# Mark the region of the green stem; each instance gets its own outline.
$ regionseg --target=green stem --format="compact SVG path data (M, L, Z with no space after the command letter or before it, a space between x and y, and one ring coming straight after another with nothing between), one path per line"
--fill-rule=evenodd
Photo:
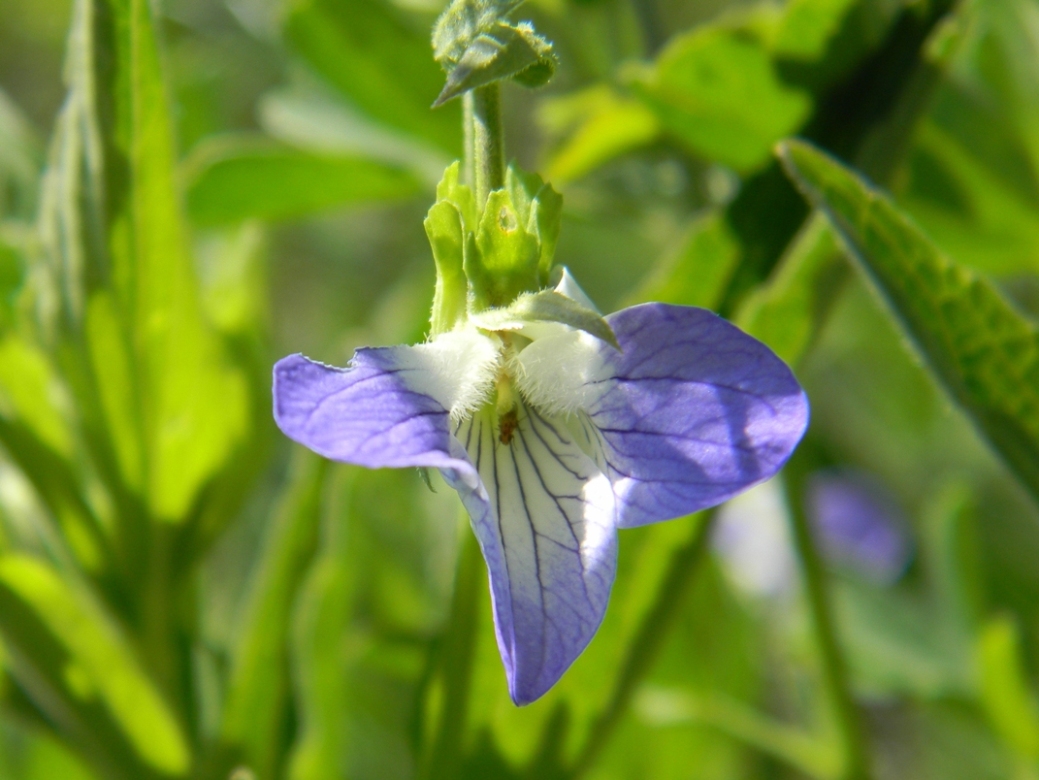
M843 748L843 780L869 780L872 776L868 747L859 712L851 692L847 665L837 635L825 568L814 541L802 500L803 492L803 459L795 455L787 467L789 497L795 546L800 561L826 688L832 703Z
M481 588L485 587L486 577L476 536L466 527L459 558L451 613L439 649L442 696L439 715L425 775L432 780L457 778L461 767L463 741L467 720L478 623L478 610Z
M713 512L703 517L691 538L673 554L670 566L658 589L656 599L643 619L636 635L629 648L611 698L589 732L589 737L568 773L568 777L576 779L592 768L603 750L607 745L622 717L626 712L639 684L653 667L669 634L669 630L679 616L695 572L699 570L708 550L715 516Z
M474 190L478 204L482 207L490 192L504 187L505 174L504 138L501 111L501 92L499 83L493 83L464 94L464 124L467 177Z

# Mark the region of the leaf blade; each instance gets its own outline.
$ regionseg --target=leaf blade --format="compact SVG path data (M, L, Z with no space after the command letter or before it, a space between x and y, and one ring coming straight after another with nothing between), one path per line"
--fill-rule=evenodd
M856 261L866 273L936 375L1026 487L1039 499L1039 338L1035 326L1015 311L987 280L947 259L888 199L831 158L803 141L786 141L778 147L778 156L807 199L827 215Z

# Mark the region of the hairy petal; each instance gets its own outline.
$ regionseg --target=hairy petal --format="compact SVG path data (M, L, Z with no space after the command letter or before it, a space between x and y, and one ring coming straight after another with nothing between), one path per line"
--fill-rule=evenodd
M451 414L485 402L493 381L497 346L488 338L474 334L469 338L456 333L446 335L426 345L358 350L348 369L333 368L294 354L275 364L273 393L275 421L286 435L327 458L373 468L419 466L472 470L466 459L451 451Z
M808 403L803 391L787 366L764 345L705 309L646 303L608 316L623 351L619 352L573 331L535 342L520 354L520 385L533 404L569 415L575 435L613 484L621 527L631 527L678 517L719 503L776 473L802 437L808 422Z
M503 443L492 413L481 414L459 426L456 435L477 467L480 480L474 484L465 473L444 469L445 477L459 492L470 515L489 570L497 639L513 700L522 706L544 695L585 648L602 621L616 569L615 501L608 480L574 441L564 425L520 406L517 426L509 443Z

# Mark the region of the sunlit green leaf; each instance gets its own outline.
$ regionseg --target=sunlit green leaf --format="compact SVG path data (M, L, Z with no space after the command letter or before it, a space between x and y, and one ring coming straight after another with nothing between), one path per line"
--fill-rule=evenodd
M1003 738L1018 752L1033 759L1039 759L1039 705L1025 669L1022 654L1020 631L1010 617L993 617L984 628L978 640L977 651L983 705L992 723Z
M73 696L86 700L99 699L142 759L154 768L170 774L186 772L191 759L188 745L177 721L156 689L139 665L125 639L107 616L86 595L82 586L75 586L62 579L58 572L42 561L23 555L7 555L0 559L0 583L32 610L68 653L65 677Z
M1039 338L1034 325L1015 311L988 282L944 257L889 200L832 159L805 143L791 141L780 146L781 159L808 199L824 211L941 381L1032 493L1039 497Z
M659 136L660 126L655 114L638 100L623 97L607 86L595 86L577 93L545 101L542 105L539 117L543 125L551 131L560 134L566 131L568 136L550 156L546 164L546 178L557 183L577 179L623 154L651 143Z
M639 74L635 83L639 93L654 111L667 131L698 154L741 170L758 168L767 162L772 145L779 139L795 131L807 118L812 107L811 95L801 90L787 85L779 77L764 45L743 33L721 27L704 27L675 38L662 53L651 70Z
M259 141L225 139L205 143L196 149L186 166L187 202L190 216L198 225L215 225L233 223L252 218L272 220L297 218L332 208L361 203L399 199L416 193L420 186L414 176L401 168L361 157L319 155Z

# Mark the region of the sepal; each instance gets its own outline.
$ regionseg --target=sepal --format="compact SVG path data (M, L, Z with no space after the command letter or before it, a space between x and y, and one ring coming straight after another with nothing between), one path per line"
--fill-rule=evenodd
M508 330L522 331L526 326L543 323L558 323L586 332L620 351L620 346L612 328L603 316L556 290L544 290L534 293L524 293L507 306L470 315L470 321L479 328L495 331Z
M437 189L438 200L428 213L425 224L437 267L437 283L432 320L432 336L452 329L464 319L466 309L477 312L507 306L523 294L535 292L547 286L560 230L562 197L536 175L527 174L512 165L508 170L504 188L491 193L482 209L478 208L471 188L460 182L460 166L457 162L448 168Z

